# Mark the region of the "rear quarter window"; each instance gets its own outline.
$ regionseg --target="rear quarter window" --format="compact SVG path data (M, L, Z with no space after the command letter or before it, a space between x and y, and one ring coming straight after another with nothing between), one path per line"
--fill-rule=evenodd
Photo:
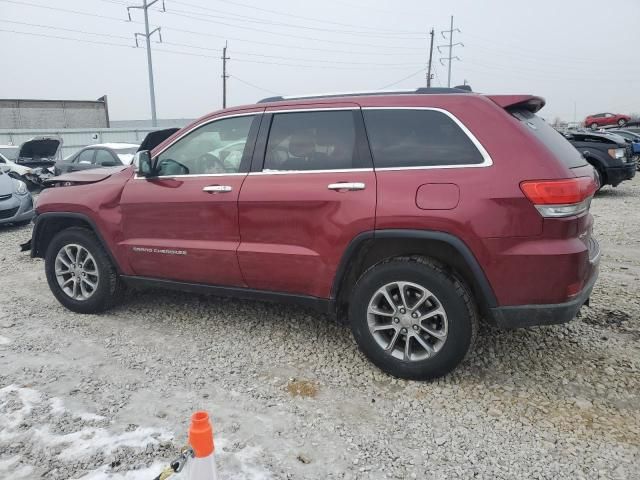
M587 164L586 161L574 146L561 134L544 121L544 120L528 110L516 110L511 112L513 116L522 122L528 130L531 133L547 147L563 164L569 168L579 167Z
M427 167L469 165L484 163L484 157L468 136L454 120L441 111L416 109L365 109L363 113L368 137L376 168Z

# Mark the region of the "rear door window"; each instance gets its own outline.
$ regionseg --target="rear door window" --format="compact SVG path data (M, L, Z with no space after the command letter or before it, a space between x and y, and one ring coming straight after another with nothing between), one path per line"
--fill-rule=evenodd
M299 171L349 169L358 167L358 158L356 146L356 135L353 110L339 110L337 111L327 111L274 113L268 140L263 171Z
M574 146L561 134L539 117L530 111L522 109L523 110L516 110L511 112L514 117L521 121L534 136L539 140L561 161L569 168L579 167L587 164L586 160L582 156Z
M417 109L363 109L366 129L376 168L429 167L483 164L484 157L471 139L454 120L441 111Z

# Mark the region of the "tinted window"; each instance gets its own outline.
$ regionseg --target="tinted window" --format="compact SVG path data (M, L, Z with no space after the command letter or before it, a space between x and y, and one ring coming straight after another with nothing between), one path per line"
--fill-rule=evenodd
M74 162L74 163L87 164L93 164L94 154L95 150L91 149L86 149L88 150L83 150L76 158Z
M108 163L112 163L113 165L117 165L118 163L111 153L106 150L100 149L96 151L95 164L100 165L101 165L106 162Z
M254 115L223 119L207 124L195 130L179 140L158 156L159 175L170 176L192 174L213 174L238 173Z
M286 170L291 171L337 169L350 169L357 165L356 140L353 111L327 111L274 114L270 130L265 159L264 170Z
M527 110L519 110L510 112L524 124L529 131L543 143L560 160L569 168L585 165L586 161L582 156L565 137L554 129L541 118Z
M439 111L407 109L379 110L364 110L365 124L376 168L479 164L483 162L483 157L470 139L452 119Z

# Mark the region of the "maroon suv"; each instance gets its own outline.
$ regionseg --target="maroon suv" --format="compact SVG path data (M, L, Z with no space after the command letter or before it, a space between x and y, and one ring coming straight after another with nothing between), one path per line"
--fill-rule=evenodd
M138 152L135 166L99 169L57 177L57 187L44 190L37 202L37 218L30 245L33 256L45 258L46 278L55 297L70 310L85 313L103 311L115 302L125 285L164 287L254 299L286 301L311 306L347 319L362 351L382 370L403 378L426 379L446 374L462 361L475 339L480 317L505 328L568 322L588 299L597 276L599 247L591 235L593 221L588 209L596 186L593 170L576 149L535 114L545 103L541 98L528 95L481 95L455 89L421 89L410 92L268 99L257 104L218 111L193 122L150 151Z

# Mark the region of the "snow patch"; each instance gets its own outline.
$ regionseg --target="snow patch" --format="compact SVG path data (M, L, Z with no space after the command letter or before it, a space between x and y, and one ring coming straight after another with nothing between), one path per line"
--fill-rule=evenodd
M0 345L6 345L11 343L12 341L8 337L0 336Z

